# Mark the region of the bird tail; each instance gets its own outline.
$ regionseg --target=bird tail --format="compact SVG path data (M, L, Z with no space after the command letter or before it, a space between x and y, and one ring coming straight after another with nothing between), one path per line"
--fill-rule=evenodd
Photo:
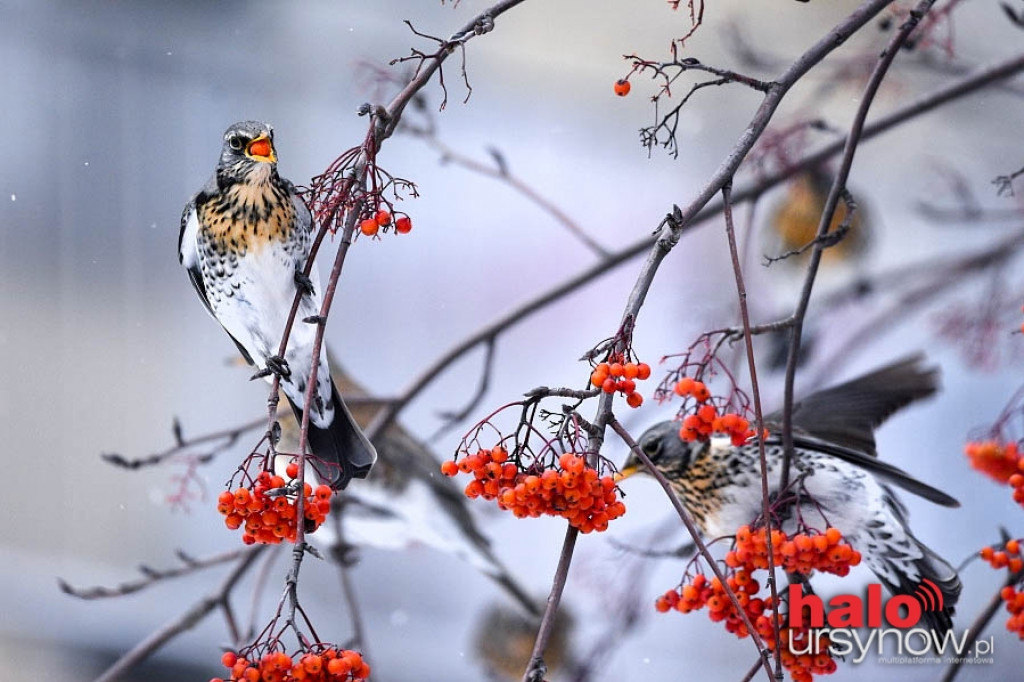
M885 580L886 585L893 594L902 594L914 597L920 601L922 614L920 626L934 630L939 637L943 637L952 628L952 619L962 586L959 576L955 568L933 551L911 535L910 540L915 543L922 553L921 558L912 562L918 576L912 580L908 574L892 565L890 575L894 573L898 576L898 584L892 584Z
M332 421L327 426L318 426L310 419L307 433L309 449L313 456L310 460L322 481L337 490L344 489L352 478L366 478L377 458L376 450L356 423L332 379L331 383L334 412ZM289 402L297 420L301 424L302 412L289 397Z

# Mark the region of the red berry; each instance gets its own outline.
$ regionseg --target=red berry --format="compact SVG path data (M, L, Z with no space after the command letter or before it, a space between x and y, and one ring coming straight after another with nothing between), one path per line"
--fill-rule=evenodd
M386 210L377 210L374 219L378 226L382 227L387 225L391 223L391 214Z
M412 227L411 219L407 216L400 216L395 222L395 228L397 233L401 234L405 234L411 231Z
M613 87L615 94L619 96L625 96L629 94L631 88L630 81L623 79L619 79L621 80L616 81Z
M379 229L379 225L375 219L369 218L360 222L360 229L363 235L368 236L372 236L376 235Z

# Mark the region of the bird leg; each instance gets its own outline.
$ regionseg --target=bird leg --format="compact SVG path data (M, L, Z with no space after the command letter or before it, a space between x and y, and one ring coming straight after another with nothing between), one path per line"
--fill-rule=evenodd
M315 294L315 289L312 280L300 269L296 269L294 275L294 280L299 290L301 290L303 294L311 296Z
M290 367L284 358L276 355L273 355L266 358L265 363L265 367L254 374L249 380L253 380L266 377L273 374L283 379L288 379L291 375Z

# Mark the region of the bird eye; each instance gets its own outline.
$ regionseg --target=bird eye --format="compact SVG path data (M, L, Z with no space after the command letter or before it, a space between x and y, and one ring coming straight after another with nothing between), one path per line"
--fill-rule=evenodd
M661 443L661 439L656 437L649 438L641 444L641 448L647 456L653 460L653 459L657 458L660 453L662 444Z
M233 136L229 139L228 143L231 148L236 151L240 151L243 147L244 143L243 139L239 136Z

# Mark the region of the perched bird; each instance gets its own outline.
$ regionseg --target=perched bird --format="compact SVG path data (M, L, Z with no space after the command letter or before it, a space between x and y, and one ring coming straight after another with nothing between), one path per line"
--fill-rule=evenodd
M890 486L897 486L947 508L959 506L957 500L877 458L873 430L896 410L936 392L937 370L921 368L922 357L915 356L835 387L813 393L794 405L793 420L794 451L788 493L796 497L792 505L779 509L783 531L793 533L799 519L809 527L835 526L862 556L864 562L893 594L912 594L925 577L938 585L944 597L942 611L923 611L923 616L937 632L947 632L962 585L955 569L915 537L909 529L907 513ZM736 448L727 437L687 443L679 438L679 422L665 421L646 430L637 444L669 482L704 534L711 538L733 535L740 526L753 523L762 513L759 449L755 440ZM783 455L779 412L764 417L770 435L765 442L770 496L778 501ZM645 469L637 456L631 453L622 470L622 477Z
M491 604L484 609L475 626L474 650L490 680L496 682L521 680L531 661L533 649L540 623L539 614L534 616L513 612L500 605ZM571 679L573 666L572 635L575 623L572 616L563 605L555 614L553 627L544 652L544 662L550 675L557 678Z
M767 226L770 232L768 239L780 255L802 249L815 239L818 227L833 180L832 176L823 169L815 168L798 175L791 180L785 194L770 216ZM848 231L838 243L826 249L822 254L826 262L845 262L862 255L869 243L868 221L864 219L863 201L858 201L858 212L853 217ZM845 202L840 200L828 231L829 235L835 233L848 211Z
M378 455L377 463L365 482L346 491L341 500L342 542L348 545L372 547L389 550L402 550L415 545L423 545L458 557L494 580L532 618L539 617L540 607L492 551L489 540L479 529L467 506L467 499L450 479L440 474L439 462L425 445L397 423L392 423L374 441ZM336 359L331 356L330 364L334 382L351 401L351 413L358 425L367 426L386 405L386 401L375 398L350 376ZM293 451L298 442L298 427L293 419L281 419L280 451ZM330 544L337 540L331 536L332 525L328 523L312 536Z
M313 240L311 214L291 183L278 175L272 128L264 122L247 121L234 124L225 131L220 159L213 177L189 202L182 215L178 257L208 311L222 324L248 363L258 368L257 376L279 375L282 389L297 417L301 420L310 373L316 326L302 321L321 312L321 291L317 270L312 268L308 277L303 273ZM364 478L377 458L374 449L353 420L332 380L325 356L320 358L309 422L308 439L314 465L320 477L336 489L344 488L353 477ZM301 290L302 296L284 357L277 356L294 297Z

